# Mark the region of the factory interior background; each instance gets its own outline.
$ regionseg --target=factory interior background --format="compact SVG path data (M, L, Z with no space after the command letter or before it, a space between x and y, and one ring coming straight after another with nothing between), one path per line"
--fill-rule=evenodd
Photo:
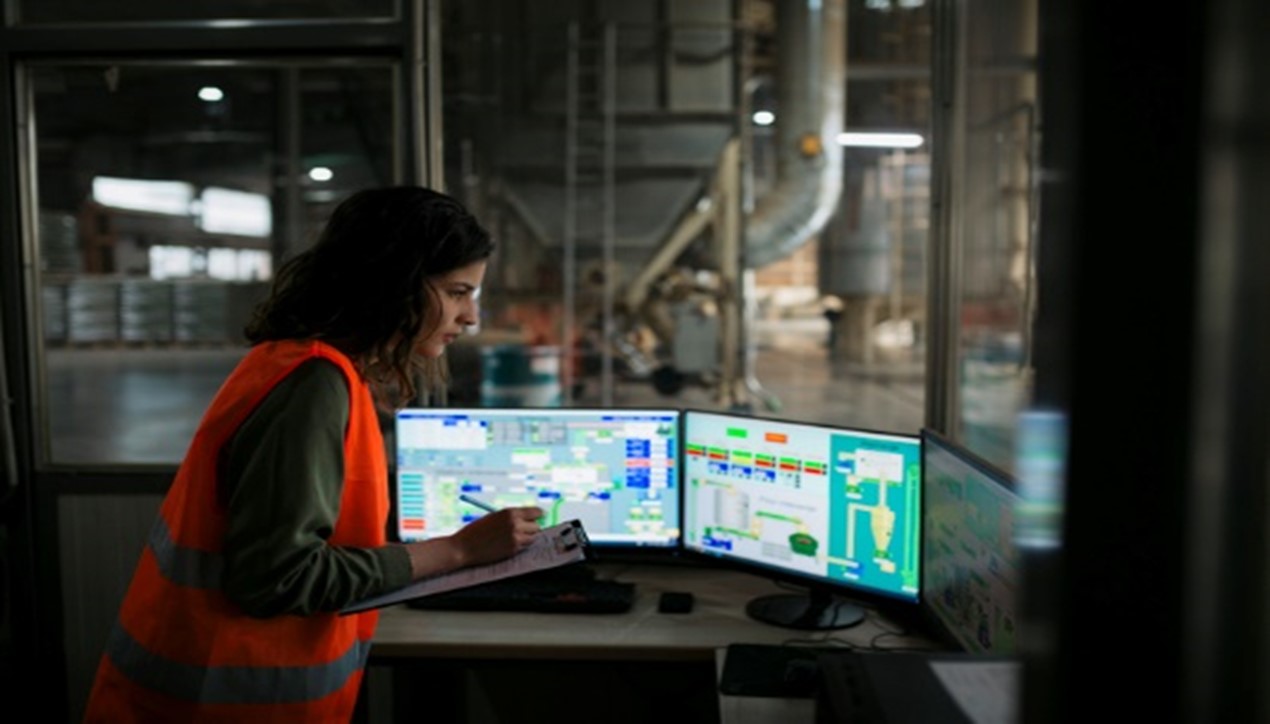
M244 351L241 328L281 262L308 245L335 204L359 188L417 181L446 189L470 207L499 244L481 293L481 324L449 351L450 383L416 404L704 408L884 431L940 430L1021 479L1040 461L1103 481L1075 493L1035 561L1031 615L1067 631L1131 596L1071 592L1085 574L1105 580L1147 558L1145 584L1178 618L1149 649L1180 663L1183 641L1207 675L1175 663L1165 678L1193 710L1219 708L1219 678L1243 683L1267 671L1266 537L1236 511L1236 499L1266 513L1265 374L1217 384L1266 360L1264 322L1250 313L1266 297L1253 276L1266 256L1246 241L1267 219L1250 198L1265 173L1265 141L1228 128L1266 129L1266 110L1239 69L1268 59L1247 31L1266 11L1236 0L1149 22L1125 9L1098 16L1040 0L568 0L360 0L190 3L8 0L4 50L3 302L6 487L4 524L7 651L38 650L34 669L57 684L68 720L76 719L119 600L161 496L207 403ZM1032 715L1090 676L1070 661L1089 649L1039 640ZM1151 496L1152 525L1128 523L1102 541L1129 541L1124 557L1073 570L1057 550L1088 556L1112 515ZM1260 633L1249 651L1231 625L1195 608L1194 570L1216 571L1204 588ZM1155 128L1153 138L1119 149L1095 132L1111 116ZM1125 447L1156 439L1169 453L1156 461L1122 459L1113 436ZM1223 565L1235 549L1256 564L1239 587ZM1265 709L1266 695L1247 692L1224 705ZM1126 46L1098 27L1125 28L1146 28ZM1218 425L1226 436L1188 435Z

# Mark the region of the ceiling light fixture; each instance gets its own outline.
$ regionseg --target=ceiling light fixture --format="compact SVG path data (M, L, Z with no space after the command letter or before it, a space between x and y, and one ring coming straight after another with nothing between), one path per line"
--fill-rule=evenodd
M908 149L920 147L925 141L920 134L912 133L877 132L843 132L838 135L838 143L843 146L853 147Z
M309 178L314 181L321 182L330 181L333 177L333 172L330 168L319 166L311 169L308 173Z
M106 207L170 215L181 216L189 215L191 203L194 197L194 187L187 182L98 176L91 181L92 199Z
M773 124L775 120L775 115L773 112L765 110L754 111L752 116L752 120L755 125L762 126L769 126Z
M224 91L218 87L212 86L204 86L198 90L198 97L205 102L218 102L224 99Z

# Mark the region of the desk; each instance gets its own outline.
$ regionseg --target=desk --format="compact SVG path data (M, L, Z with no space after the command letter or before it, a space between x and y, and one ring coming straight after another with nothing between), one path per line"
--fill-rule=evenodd
M743 605L754 596L787 591L767 579L731 570L683 565L596 563L597 576L636 583L637 598L631 610L622 614L568 614L426 611L399 605L382 610L367 675L368 723L408 721L403 711L423 706L421 719L435 722L470 721L560 722L561 707L577 710L586 722L734 721L720 714L735 708L717 695L717 665L727 644L738 642L779 644L828 637L864 647L889 628L873 613L858 626L831 632L803 632L762 624L747 617ZM695 595L694 609L688 614L662 614L655 609L660 592L689 591ZM438 696L449 695L451 706L440 707Z

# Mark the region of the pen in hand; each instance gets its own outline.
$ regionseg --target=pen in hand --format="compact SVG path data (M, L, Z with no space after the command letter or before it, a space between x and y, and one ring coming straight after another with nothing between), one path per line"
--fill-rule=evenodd
M470 504L487 512L497 512L498 508L486 502L466 494L460 494L459 498L462 501Z
M490 513L498 512L501 509L484 501L464 493L459 495L460 500ZM535 521L540 525L545 523L545 517L539 517Z

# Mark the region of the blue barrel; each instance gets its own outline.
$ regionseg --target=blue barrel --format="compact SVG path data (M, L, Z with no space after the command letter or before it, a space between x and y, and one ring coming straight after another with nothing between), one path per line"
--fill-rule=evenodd
M562 405L561 352L559 347L504 344L482 348L482 374L481 391L482 405L487 407L558 407Z

